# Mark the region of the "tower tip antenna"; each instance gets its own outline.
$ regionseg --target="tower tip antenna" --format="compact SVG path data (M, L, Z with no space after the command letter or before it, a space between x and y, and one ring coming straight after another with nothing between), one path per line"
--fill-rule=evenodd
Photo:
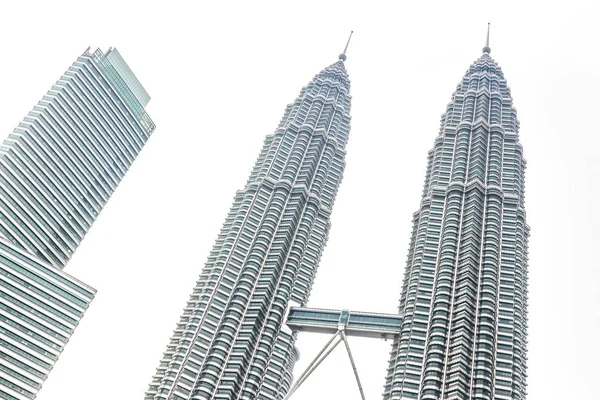
M490 43L489 45L490 33L490 24L488 21L488 25L487 34L485 47L483 49L483 53L489 54L491 52Z
M347 59L346 53L352 36L353 32L352 30L351 32L345 47L343 53L339 55L339 60L344 61Z

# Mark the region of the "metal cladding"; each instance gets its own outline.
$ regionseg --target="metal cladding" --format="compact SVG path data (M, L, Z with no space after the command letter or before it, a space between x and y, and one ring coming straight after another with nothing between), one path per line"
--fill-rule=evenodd
M404 316L401 333L393 344L384 393L384 399L524 399L526 394L527 260L527 243L529 231L525 218L524 201L524 178L525 162L518 136L519 125L511 96L501 69L492 59L487 45L484 53L469 69L459 85L442 119L440 132L428 157L427 171L420 209L413 215L413 229L400 302L400 311Z
M95 290L58 269L0 238L0 327L0 399L18 400L33 399L36 395L92 300L95 294Z
M112 49L105 55L99 49L92 53L86 52L80 56L13 132L0 146L0 235L43 260L59 268L63 268L153 131L154 125L127 84L137 80L118 53ZM108 56L117 64L116 69L109 60Z
M402 325L402 316L400 315L340 310L294 307L290 307L288 315L286 319L286 323L293 331L318 333L334 335L342 329L347 336L351 336L382 339L388 339L399 333Z
M350 129L350 108L349 79L342 61L338 61L321 72L303 89L295 102L287 107L282 120L274 134L268 136L244 190L237 192L233 205L146 394L146 400L205 399L281 399L290 388L293 364L298 357L294 344L296 335L283 322L289 304L306 305L320 257L328 236L331 210L344 169L345 147Z
M0 146L0 398L11 400L34 399L95 294L95 290L63 272L63 268L154 129L154 125L143 109L150 98L117 51L112 48L105 54L98 50L93 53L85 51Z

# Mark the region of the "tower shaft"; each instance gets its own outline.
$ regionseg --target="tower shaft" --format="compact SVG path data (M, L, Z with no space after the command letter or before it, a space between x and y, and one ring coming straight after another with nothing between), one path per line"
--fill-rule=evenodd
M99 51L83 53L0 146L0 398L11 400L34 399L95 295L95 290L67 274L62 270L154 129L154 125L143 109L150 98L115 48L105 53Z
M525 221L524 200L524 178L525 162L518 136L519 125L511 96L501 69L490 57L487 51L470 67L456 91L442 119L440 132L428 157L427 173L420 208L413 216L413 230L399 308L404 317L401 333L393 344L385 388L384 399L481 399L525 399L527 299L527 241L529 229Z
M64 267L153 131L154 125L143 108L150 99L115 48L105 54L98 50L92 53L86 51L65 73L4 142L0 148L0 216L0 235L43 260L59 268Z
M294 347L295 335L283 322L289 304L306 304L330 226L329 218L344 168L345 147L350 129L350 106L349 81L343 62L339 61L322 71L303 89L294 103L288 106L276 132L266 138L261 152L244 189L236 193L233 205L146 394L146 400L189 399L281 399L290 388L292 376L291 371L298 354Z

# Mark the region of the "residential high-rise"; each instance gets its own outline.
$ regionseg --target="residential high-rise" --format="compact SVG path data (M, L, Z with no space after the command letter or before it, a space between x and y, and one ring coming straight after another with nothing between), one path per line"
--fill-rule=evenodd
M291 370L299 355L294 347L295 335L284 323L286 310L291 303L306 304L321 254L328 235L331 211L344 168L345 148L350 129L350 84L344 64L346 56L342 54L339 61L324 69L303 89L294 103L288 106L275 133L267 136L262 150L244 189L236 193L233 205L145 396L146 400L219 399L281 399L291 387Z
M14 400L33 399L94 296L95 290L61 271L155 128L144 109L150 98L115 48L105 54L99 50L83 53L0 146L0 398Z
M420 207L413 217L413 230L400 302L400 313L404 316L400 333L394 341L386 381L384 399L446 399L524 399L526 394L527 262L527 243L529 232L524 209L524 178L525 162L518 135L519 125L509 89L501 69L490 56L489 39L481 56L466 72L442 118L440 131L429 154L425 183Z

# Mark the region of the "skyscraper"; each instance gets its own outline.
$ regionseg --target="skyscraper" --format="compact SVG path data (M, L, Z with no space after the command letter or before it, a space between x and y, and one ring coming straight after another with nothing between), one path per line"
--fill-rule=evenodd
M294 345L295 335L283 322L290 303L306 304L329 229L331 211L344 168L345 147L350 129L350 84L344 64L345 51L339 61L324 69L303 89L295 102L289 105L275 133L267 136L261 152L244 189L236 193L234 203L194 289L145 397L149 400L216 399L281 399L289 389L292 377L291 372L298 355Z
M413 216L413 229L400 302L400 312L404 317L401 330L393 344L384 393L384 399L524 399L526 394L527 262L527 243L529 231L525 218L524 201L524 178L525 162L518 135L519 125L509 89L501 69L490 56L489 39L481 56L466 72L442 118L440 131L429 154L425 183L419 210Z
M3 217L0 223L0 234L29 252L58 267L64 266L154 129L154 125L143 109L150 99L115 49L110 49L106 55L99 50L81 55L5 141L0 148L0 158L2 171L1 192L5 199L0 210Z
M93 298L95 290L61 271L155 128L144 109L150 98L115 48L106 53L85 51L0 146L0 292L0 398L13 400L33 399Z

